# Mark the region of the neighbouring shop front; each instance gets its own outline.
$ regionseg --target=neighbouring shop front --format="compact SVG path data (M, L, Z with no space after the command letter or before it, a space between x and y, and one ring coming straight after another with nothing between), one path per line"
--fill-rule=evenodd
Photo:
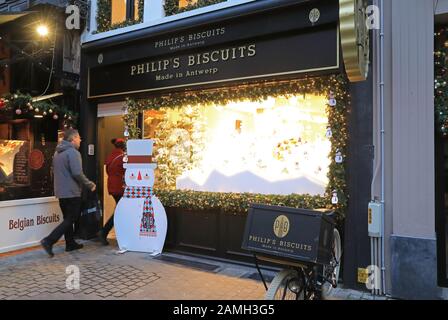
M369 265L366 215L356 208L367 205L370 195L369 182L364 184L351 178L363 167L371 175L370 158L354 151L369 144L372 134L356 125L360 119L370 120L371 92L366 84L368 37L356 13L362 1L258 1L202 16L192 17L167 24L83 44L83 89L86 93L81 110L81 128L86 144L82 146L88 175L105 182L103 162L109 140L117 137L154 139L153 161L157 163L155 191L167 210L168 219L167 249L242 261L252 262L252 256L240 248L249 202L307 208L330 208L337 212L339 225L346 242L358 241L364 248L347 245L347 281L355 286L357 265ZM364 222L364 234L352 233L348 227ZM365 51L360 50L359 41L363 41Z
M53 191L53 177L51 165L56 146L65 128L75 126L77 122L77 113L74 107L78 99L75 82L79 79L79 74L75 75L76 59L67 61L68 51L75 49L78 32L65 32L63 11L52 5L44 5L37 7L33 7L33 11L13 12L4 11L5 7L0 8L3 18L0 23L0 253L35 245L63 220L59 206ZM46 19L51 16L51 21Z

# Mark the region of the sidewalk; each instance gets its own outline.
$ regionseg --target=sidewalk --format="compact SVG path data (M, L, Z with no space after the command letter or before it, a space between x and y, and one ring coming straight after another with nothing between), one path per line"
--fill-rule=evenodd
M68 253L64 251L64 243L59 243L54 248L55 257L50 259L40 247L30 250L24 250L18 253L0 254L0 300L25 299L62 299L93 300L99 299L168 300L263 300L265 292L263 284L259 279L258 273L255 267L244 266L207 259L192 257L171 253L166 253L156 258L152 258L148 254L131 252L118 255L116 243L111 240L109 246L104 247L95 241L79 241L85 245L81 250ZM332 300L370 300L374 298L367 293L336 288ZM67 266L76 266L80 272L80 288L71 290L66 288L66 280L72 273L66 271ZM263 274L270 281L275 275L274 271L263 270ZM379 300L384 298L375 297Z

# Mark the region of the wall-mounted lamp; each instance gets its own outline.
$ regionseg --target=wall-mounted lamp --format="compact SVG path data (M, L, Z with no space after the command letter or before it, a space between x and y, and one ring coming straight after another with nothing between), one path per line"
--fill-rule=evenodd
M48 36L49 32L49 30L47 26L45 25L39 25L36 30L39 35L39 36L44 37Z

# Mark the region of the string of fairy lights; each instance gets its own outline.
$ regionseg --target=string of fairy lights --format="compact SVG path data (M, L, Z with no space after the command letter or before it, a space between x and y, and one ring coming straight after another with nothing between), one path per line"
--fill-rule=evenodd
M448 136L448 86L448 27L444 27L435 33L435 50L434 54L435 64L435 80L434 89L435 91L434 96L436 125L437 131L445 137Z
M329 156L331 161L328 176L329 180L324 197L316 196L307 196L305 201L304 195L278 196L255 195L249 198L246 194L226 193L218 195L212 192L207 193L191 191L187 192L180 190L159 190L159 194L167 198L167 204L176 207L190 204L199 209L209 209L219 203L227 201L240 204L244 211L248 206L247 200L262 198L272 204L283 204L287 201L292 206L301 205L308 208L326 207L335 211L340 218L345 216L348 200L348 194L346 178L346 166L348 131L347 120L350 107L350 96L348 92L348 81L344 75L333 75L324 77L308 78L296 80L258 83L210 90L179 92L137 100L128 98L123 109L124 135L126 139L134 139L140 137L141 131L137 123L138 115L146 110L157 110L161 108L181 108L191 105L199 104L204 106L215 104L225 105L232 102L245 101L256 101L261 102L268 97L273 97L310 94L328 97L326 111L328 118L328 127L325 135L331 142L331 149ZM289 197L296 197L292 203Z

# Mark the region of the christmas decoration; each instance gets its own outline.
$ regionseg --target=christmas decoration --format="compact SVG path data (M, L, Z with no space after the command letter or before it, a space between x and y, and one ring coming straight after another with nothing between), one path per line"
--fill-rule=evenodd
M124 164L125 172L124 179L126 184L123 196L117 204L115 211L114 225L117 237L118 244L120 249L132 251L147 252L153 255L159 255L162 251L167 231L167 218L164 208L162 204L153 192L154 179L156 164L151 162L153 146L153 141L148 139L144 140L139 139L137 140L128 140L126 146L129 153L129 162Z
M158 165L158 170L156 186L165 189L176 189L176 178L180 176L184 171L192 169L200 160L200 151L204 149L203 138L203 128L204 124L197 105L193 107L190 106L178 109L179 113L177 115L176 120L171 120L175 117L170 117L170 109L165 109L166 115L157 127L154 141L157 147L155 149L155 159Z
M250 203L262 203L270 205L281 205L289 207L310 209L317 208L325 208L328 204L327 197L294 194L288 195L272 195L248 193L227 193L205 192L186 190L170 190L156 189L155 193L165 207L174 207L195 210L201 210L220 209L226 212L236 214L243 213L247 213Z
M331 201L333 205L339 204L338 203L338 196L336 191L333 191L332 197Z
M347 155L347 145L348 135L347 118L350 107L350 96L347 89L347 79L343 74L331 76L284 81L268 82L263 82L255 84L243 84L239 86L197 91L187 91L156 96L146 99L139 100L127 99L123 111L127 110L128 113L123 115L124 124L128 131L130 139L139 137L141 133L137 125L138 115L145 110L156 110L168 108L179 108L198 105L207 106L213 104L225 105L231 102L245 101L262 102L268 97L276 97L283 96L287 98L292 95L302 95L311 94L329 97L327 108L328 125L332 133L329 139L331 143L331 150L329 157L331 161L328 175L329 181L326 189L325 204L319 207L326 207L334 210L340 217L344 217L348 199L346 179L346 160L341 163L336 163L336 154L338 150L343 155ZM337 203L332 203L333 193L335 189L338 199ZM334 99L338 102L334 106L330 106L330 99Z
M343 158L341 152L338 150L337 150L335 158L335 162L337 163L341 163L343 162Z
M2 98L0 100L4 102L5 104L3 108L0 108L0 114L12 117L14 116L29 117L33 117L38 114L41 114L44 118L49 114L54 113L53 117L54 121L58 119L58 114L66 114L69 118L66 124L69 126L73 126L77 118L77 114L76 114L65 107L59 106L53 103L50 103L46 101L39 101L33 102L33 98L29 95L18 92L13 94L9 93Z
M434 85L435 110L436 128L439 133L446 137L448 136L448 92L447 88L448 76L448 47L445 45L448 38L448 27L446 27L441 29L438 33L435 33L435 51L434 55L435 61L435 87Z

